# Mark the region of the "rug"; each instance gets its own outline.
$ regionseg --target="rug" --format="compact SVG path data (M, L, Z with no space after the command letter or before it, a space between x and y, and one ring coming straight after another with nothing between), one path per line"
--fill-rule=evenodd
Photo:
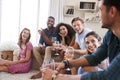
M43 80L39 78L40 79L30 79L30 77L34 74L40 72L37 70L31 70L27 73L17 74L13 74L5 72L0 72L0 80Z

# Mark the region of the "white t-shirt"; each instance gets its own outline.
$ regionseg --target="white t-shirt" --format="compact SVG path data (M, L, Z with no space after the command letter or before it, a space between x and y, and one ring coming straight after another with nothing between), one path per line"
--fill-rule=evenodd
M75 35L76 39L75 37L75 43L76 41L79 45L80 49L84 49L85 47L85 43L84 39L87 33L91 32L92 30L88 28L84 28L84 31L80 34L76 33Z

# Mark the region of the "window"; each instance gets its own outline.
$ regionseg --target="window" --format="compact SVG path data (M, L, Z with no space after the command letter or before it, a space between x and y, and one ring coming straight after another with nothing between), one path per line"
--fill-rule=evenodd
M90 0L92 1L85 0L81 0L79 4L79 10L96 10L97 0Z
M31 42L34 44L36 44L39 37L37 31L37 29L42 27L42 28L46 26L46 20L48 16L49 2L48 0L0 0L0 4L3 4L1 5L0 6L0 33L1 31L0 36L0 42L11 41L17 42L18 40L19 34L24 27L26 27L30 29L31 31ZM44 4L46 5L43 5Z

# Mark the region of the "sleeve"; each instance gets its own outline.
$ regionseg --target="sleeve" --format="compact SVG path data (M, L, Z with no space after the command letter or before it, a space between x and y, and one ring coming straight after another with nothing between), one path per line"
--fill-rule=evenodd
M120 80L120 68L119 70L120 66L120 51L119 53L113 60L107 69L103 71L93 72L90 73L90 72L82 74L81 80Z
M120 68L119 70L120 66L120 51L116 53L118 54L114 57L109 65L109 66L106 70L95 72L89 72L82 74L81 80L120 80ZM110 45L110 41L113 40L112 37L111 33L109 31L105 36L103 40L103 43L102 44L94 54L91 55L93 56L86 56L86 58L91 65L96 65L98 62L103 61L101 60L107 57L107 53L108 49L106 48ZM109 44L108 46L106 45Z
M44 42L43 36L40 35L39 44L43 44ZM43 29L43 30L46 35L46 29Z
M42 35L41 37L40 35L39 44L43 44L44 42Z
M104 38L103 37L103 41L102 44L98 47L96 51L90 55L85 56L85 57L91 66L95 66L101 63L104 59L108 57L107 52L108 54L108 43L107 43L109 40L108 35L110 37L109 33L107 32Z
M27 50L32 50L33 48L33 46L31 42L28 42L27 45Z

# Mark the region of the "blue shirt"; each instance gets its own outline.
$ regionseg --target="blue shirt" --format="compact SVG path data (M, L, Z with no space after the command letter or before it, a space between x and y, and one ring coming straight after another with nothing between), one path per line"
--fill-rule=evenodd
M52 37L56 37L56 31L55 27L52 27L50 33L48 29L49 28L47 28L43 30L46 36L47 36L51 41ZM39 42L41 44L45 43L45 46L49 46L45 41L43 38L43 36L41 36Z
M76 37L75 42L79 43L78 44L80 49L85 49L85 40L84 39L87 33L91 32L92 30L88 28L84 28L83 32L79 34L80 33L76 33L75 35L75 39Z
M82 74L81 80L120 80L120 39L113 34L112 31L109 30L106 34L103 40L103 42L100 47L96 50L96 52L88 56L85 56L85 57L91 65L94 65L92 66L96 65L106 58L108 57L109 59L109 63L110 63L108 68L107 69L103 71L93 72L89 72Z

